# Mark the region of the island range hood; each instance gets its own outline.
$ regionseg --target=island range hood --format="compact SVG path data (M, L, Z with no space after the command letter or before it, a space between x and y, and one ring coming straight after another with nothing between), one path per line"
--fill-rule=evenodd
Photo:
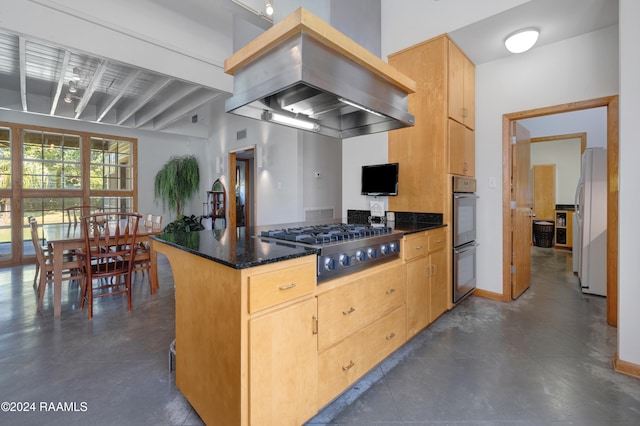
M304 8L300 8L239 50L225 61L225 72L234 76L234 94L225 102L225 110L230 113L286 125L336 138L345 138L391 130L414 125L414 116L408 112L408 95L415 92L415 82Z

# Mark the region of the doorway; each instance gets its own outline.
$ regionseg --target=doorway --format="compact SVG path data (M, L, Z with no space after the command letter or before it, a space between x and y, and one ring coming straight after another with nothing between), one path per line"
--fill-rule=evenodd
M255 226L256 199L255 186L256 165L255 158L256 147L254 146L229 152L229 161L230 179L229 198L230 202L228 214L229 216L229 228L233 228L249 226Z
M618 285L617 287L618 238L618 96L612 96L584 101L507 114L503 115L503 286L503 301L510 301L512 297L511 273L512 233L516 230L512 222L511 201L512 163L515 159L513 158L511 140L511 130L514 122L525 119L601 107L607 107L607 128L606 132L607 146L608 191L607 202L607 319L608 325L617 326Z

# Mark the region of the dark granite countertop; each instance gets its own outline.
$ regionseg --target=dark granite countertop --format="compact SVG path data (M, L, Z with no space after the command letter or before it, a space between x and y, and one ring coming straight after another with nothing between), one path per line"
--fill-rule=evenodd
M254 232L251 228L239 228L239 238L233 238L235 234L228 229L216 230L207 230L185 233L160 234L151 238L191 253L235 269L242 269L291 259L309 255L316 255L319 250L308 248L299 247L273 242L266 242L257 238L253 238Z
M235 269L242 269L304 256L318 254L318 249L301 247L284 242L266 241L253 236L259 235L262 230L277 229L307 225L314 222L301 222L255 227L238 228L237 236L228 229L205 230L186 233L165 233L150 237L153 239ZM405 235L445 226L441 223L413 222L402 222L398 223L388 222L387 226L392 227L393 231ZM321 224L336 223L348 223L340 219L322 221Z
M401 223L393 224L395 223L388 222L387 225L392 226L395 231L403 232L406 235L443 227L448 226L441 223L425 223L421 222Z

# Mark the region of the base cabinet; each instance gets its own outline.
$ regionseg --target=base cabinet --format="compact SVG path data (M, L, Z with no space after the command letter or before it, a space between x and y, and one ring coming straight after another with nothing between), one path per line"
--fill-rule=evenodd
M437 229L404 237L403 250L407 271L407 337L412 337L437 319L448 307L447 265L446 246L446 232L444 227Z
M319 381L318 400L320 408L327 404L396 349L406 342L406 278L404 265L399 261L384 265L374 268L374 273L357 274L355 278L322 284L334 287L318 295L318 363Z
M250 425L300 425L318 412L318 399L317 336L313 319L316 318L317 306L316 298L312 297L279 310L249 320L249 389Z
M406 342L406 309L403 305L348 337L319 353L318 358L318 368L320 378L318 395L319 405L323 406L327 404L381 361Z

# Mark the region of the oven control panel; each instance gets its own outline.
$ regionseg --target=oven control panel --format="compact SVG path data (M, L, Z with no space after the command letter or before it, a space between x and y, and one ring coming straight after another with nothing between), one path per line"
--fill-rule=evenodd
M387 241L385 240L376 242L368 240L366 245L351 248L345 247L339 250L334 251L325 250L318 256L318 283L373 266L395 259L399 258L400 254L400 239Z

